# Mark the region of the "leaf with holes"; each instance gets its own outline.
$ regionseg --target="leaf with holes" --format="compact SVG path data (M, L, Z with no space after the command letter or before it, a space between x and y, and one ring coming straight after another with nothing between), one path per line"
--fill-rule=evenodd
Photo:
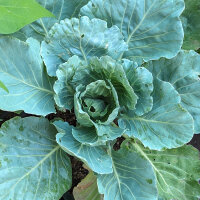
M143 147L142 145L135 143L133 145L135 150L151 163L156 175L158 189L159 195L162 200L176 199L187 200L197 200L200 196L200 185L197 180L200 179L200 170L199 166L200 166L199 154L198 150L191 146L186 146L186 145L176 149L167 150L163 151L153 151Z
M29 38L26 43L20 41L20 40L8 37L2 37L0 40L0 53L1 57L0 62L0 80L2 80L8 89L10 93L4 92L0 93L0 109L8 111L14 111L23 110L26 112L31 114L42 115L44 116L50 113L55 113L53 94L54 96L53 87L54 79L48 77L43 64L40 54L40 43L36 40Z
M47 119L32 117L24 118L16 117L4 123L0 130L0 181L1 185L0 190L0 199L8 200L13 199L17 200L38 199L59 199L65 192L65 191L71 187L71 166L70 161L65 152L61 150L61 149L55 140L56 130L52 125L50 125Z
M141 155L133 151L133 147L129 148L127 145L126 140L122 145L121 149L117 151L112 150L110 153L113 161L112 165L113 167L113 173L106 175L97 175L97 183L100 193L104 195L104 200L118 199L119 200L140 200L138 199L147 200L157 200L157 192L155 175L152 167L148 161L144 159Z
M199 103L200 80L199 55L193 51L182 51L181 47L183 43L183 31L182 22L189 25L183 28L187 31L191 24L196 25L191 19L199 13L192 13L191 9L198 10L198 4L196 0L187 5L190 0L186 0L186 10L180 18L184 8L184 0L36 0L45 8L54 14L57 18L43 18L25 27L10 37L0 35L0 98L0 110L17 112L13 114L22 116L37 115L45 116L52 122L50 126L47 120L32 117L24 119L16 118L5 123L0 131L0 199L9 199L57 200L69 189L71 182L71 170L67 154L80 160L92 170L97 178L97 185L94 176L84 179L75 193L75 198L81 199L128 200L197 200L200 191L198 183L199 174L197 153L193 148L184 146L192 139L194 132L200 132L200 112ZM64 198L72 198L71 189ZM9 150L10 154L6 154L5 150ZM12 156L17 156L17 162ZM76 175L81 171L74 171ZM74 167L74 158L71 163ZM33 130L38 130L36 134Z

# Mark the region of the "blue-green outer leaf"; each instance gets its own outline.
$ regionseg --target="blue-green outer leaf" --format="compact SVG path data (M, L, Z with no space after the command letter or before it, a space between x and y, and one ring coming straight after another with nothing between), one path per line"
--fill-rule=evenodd
M130 136L133 136L139 139L143 143L145 147L156 150L161 150L165 148L170 148L168 149L179 147L190 141L192 139L194 132L194 123L191 115L180 105L181 99L177 92L170 83L161 81L155 78L154 81L154 87L153 98L154 104L152 109L149 113L145 114L141 117L135 116L130 117L125 115L119 121L119 126L122 128L126 128L129 130L125 132Z
M50 125L47 119L32 117L24 118L16 117L4 123L0 130L0 185L1 183L0 192L0 199L7 200L13 199L14 200L24 200L33 199L37 200L46 199L60 199L65 192L71 187L72 180L72 172L70 160L64 151L60 148L55 139L56 131L53 125Z
M107 21L109 28L113 25L117 25L124 36L125 40L129 47L128 51L120 56L131 60L142 61L142 60L146 61L159 59L161 57L171 58L175 56L180 50L183 42L183 30L181 22L179 18L184 8L184 0L105 0L91 0L88 4L81 9L81 14L87 16L91 19L95 17Z
M152 111L151 110L153 106L153 99L151 95L151 94L153 91L153 77L152 75L146 68L142 67L138 67L137 64L125 59L123 61L123 65L122 65L126 74L126 76L131 86L138 97L138 98L135 110L129 110L130 112L140 116L150 111Z
M122 36L117 26L114 26L110 28L107 28L107 24L105 21L98 19L93 19L91 20L87 17L82 17L79 19L75 18L62 20L59 24L55 24L51 29L49 33L49 36L42 44L41 54L47 67L47 71L50 76L56 76L56 71L59 65L68 60L71 56L76 55L81 59L86 61L90 58L94 56L99 56L109 55L115 58L121 53L127 50L127 46L124 41Z
M195 133L200 133L200 91L200 56L199 54L193 51L181 51L176 57L170 60L164 59L162 59L158 61L154 61L149 63L149 70L152 71L153 75L164 81L170 82L180 95L181 97L181 105L190 112L194 119Z
M70 126L66 123L61 121L57 121L53 123L60 133L57 134L56 139L58 143L62 148L64 150L68 153L72 155L77 157L87 164L93 171L97 173L102 174L112 173L112 164L111 157L107 154L106 149L105 147L101 146L96 147L92 147L88 145L85 145L81 143L76 140L75 139L72 134L72 126Z
M3 92L0 96L0 109L10 111L14 111L23 110L26 112L31 114L42 115L44 116L50 113L55 113L53 94L54 96L53 87L54 79L48 77L43 64L40 54L40 43L32 38L28 39L26 43L20 41L20 40L8 37L0 38L0 80L2 80L7 87L10 93Z
M158 190L159 196L159 200L168 200L175 199L180 200L178 199L185 200L198 200L200 196L200 185L198 181L200 178L200 170L199 166L200 166L199 154L198 150L191 146L185 145L179 148L162 151L153 151L143 147L142 145L135 143L133 145L135 150L151 163L156 175L156 179Z
M156 181L154 172L150 163L146 160L139 154L135 152L131 149L128 149L125 144L117 151L112 150L111 154L113 162L113 173L106 175L97 175L97 183L100 193L104 195L104 200L109 200L113 199L122 200L157 200L157 194Z

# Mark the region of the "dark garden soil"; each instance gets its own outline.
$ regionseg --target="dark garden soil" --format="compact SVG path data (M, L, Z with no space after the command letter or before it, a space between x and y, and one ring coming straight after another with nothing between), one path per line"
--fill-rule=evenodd
M72 165L72 188L59 200L73 200L72 194L73 190L74 187L88 174L88 170L87 170L83 167L83 163L77 159L71 156L70 157ZM45 117L50 120L52 120L58 118L60 118L72 125L76 126L76 121L74 113L69 111L64 112L64 113L60 111L57 111L57 114L51 114ZM16 113L1 111L0 109L0 121L1 119L0 124L1 127L2 123L16 116L21 116L22 118L25 117L32 116L34 115L25 114L27 113L21 112L20 114L16 114ZM200 134L198 135L194 135L193 139L189 142L189 143L200 151ZM123 136L116 141L116 142L114 146L114 150L118 150L119 149L121 144L124 140Z
M196 148L200 151L200 134L195 134L193 138L188 144L190 144Z

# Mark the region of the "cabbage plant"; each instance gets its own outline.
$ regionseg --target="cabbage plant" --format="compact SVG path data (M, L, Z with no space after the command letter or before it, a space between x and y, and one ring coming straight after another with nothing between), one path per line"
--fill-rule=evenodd
M94 173L99 195L90 193L83 199L127 200L197 200L200 196L200 169L199 152L194 148L186 144L192 139L193 135L200 132L200 55L194 51L181 49L184 37L183 27L180 18L185 6L183 0L49 0L43 1L37 1L56 16L56 18L44 18L26 26L16 33L0 36L0 79L7 91L0 89L0 109L13 112L23 111L33 116L24 118L16 117L4 122L0 130L0 200L40 200L44 199L53 200L59 200L65 192L71 188L72 182L72 170L69 155L73 156L82 161ZM76 127L57 117L51 121L44 117L57 111L65 113L67 109L75 114L76 120ZM124 140L122 144L116 149L116 142Z

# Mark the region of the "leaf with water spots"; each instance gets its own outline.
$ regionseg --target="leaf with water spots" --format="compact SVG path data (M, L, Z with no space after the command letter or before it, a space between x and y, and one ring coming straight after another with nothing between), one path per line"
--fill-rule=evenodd
M24 118L16 117L4 123L0 130L0 199L7 200L13 199L14 200L24 200L59 199L71 186L71 167L70 160L66 154L55 141L56 130L53 125L50 125L47 119L32 117Z
M126 140L121 146L120 150L116 151L112 150L110 153L113 161L112 165L113 167L113 173L105 175L97 175L97 183L100 193L104 195L104 200L109 200L113 199L122 200L157 200L157 191L155 175L152 167L149 162L145 159L141 155L134 151L132 147L130 147Z
M167 150L163 151L153 151L143 147L141 144L134 143L133 145L135 150L150 162L154 170L156 175L156 179L160 200L169 200L173 199L178 200L198 200L200 196L200 185L198 181L200 178L200 165L199 154L198 150L191 146L186 145L176 149Z

